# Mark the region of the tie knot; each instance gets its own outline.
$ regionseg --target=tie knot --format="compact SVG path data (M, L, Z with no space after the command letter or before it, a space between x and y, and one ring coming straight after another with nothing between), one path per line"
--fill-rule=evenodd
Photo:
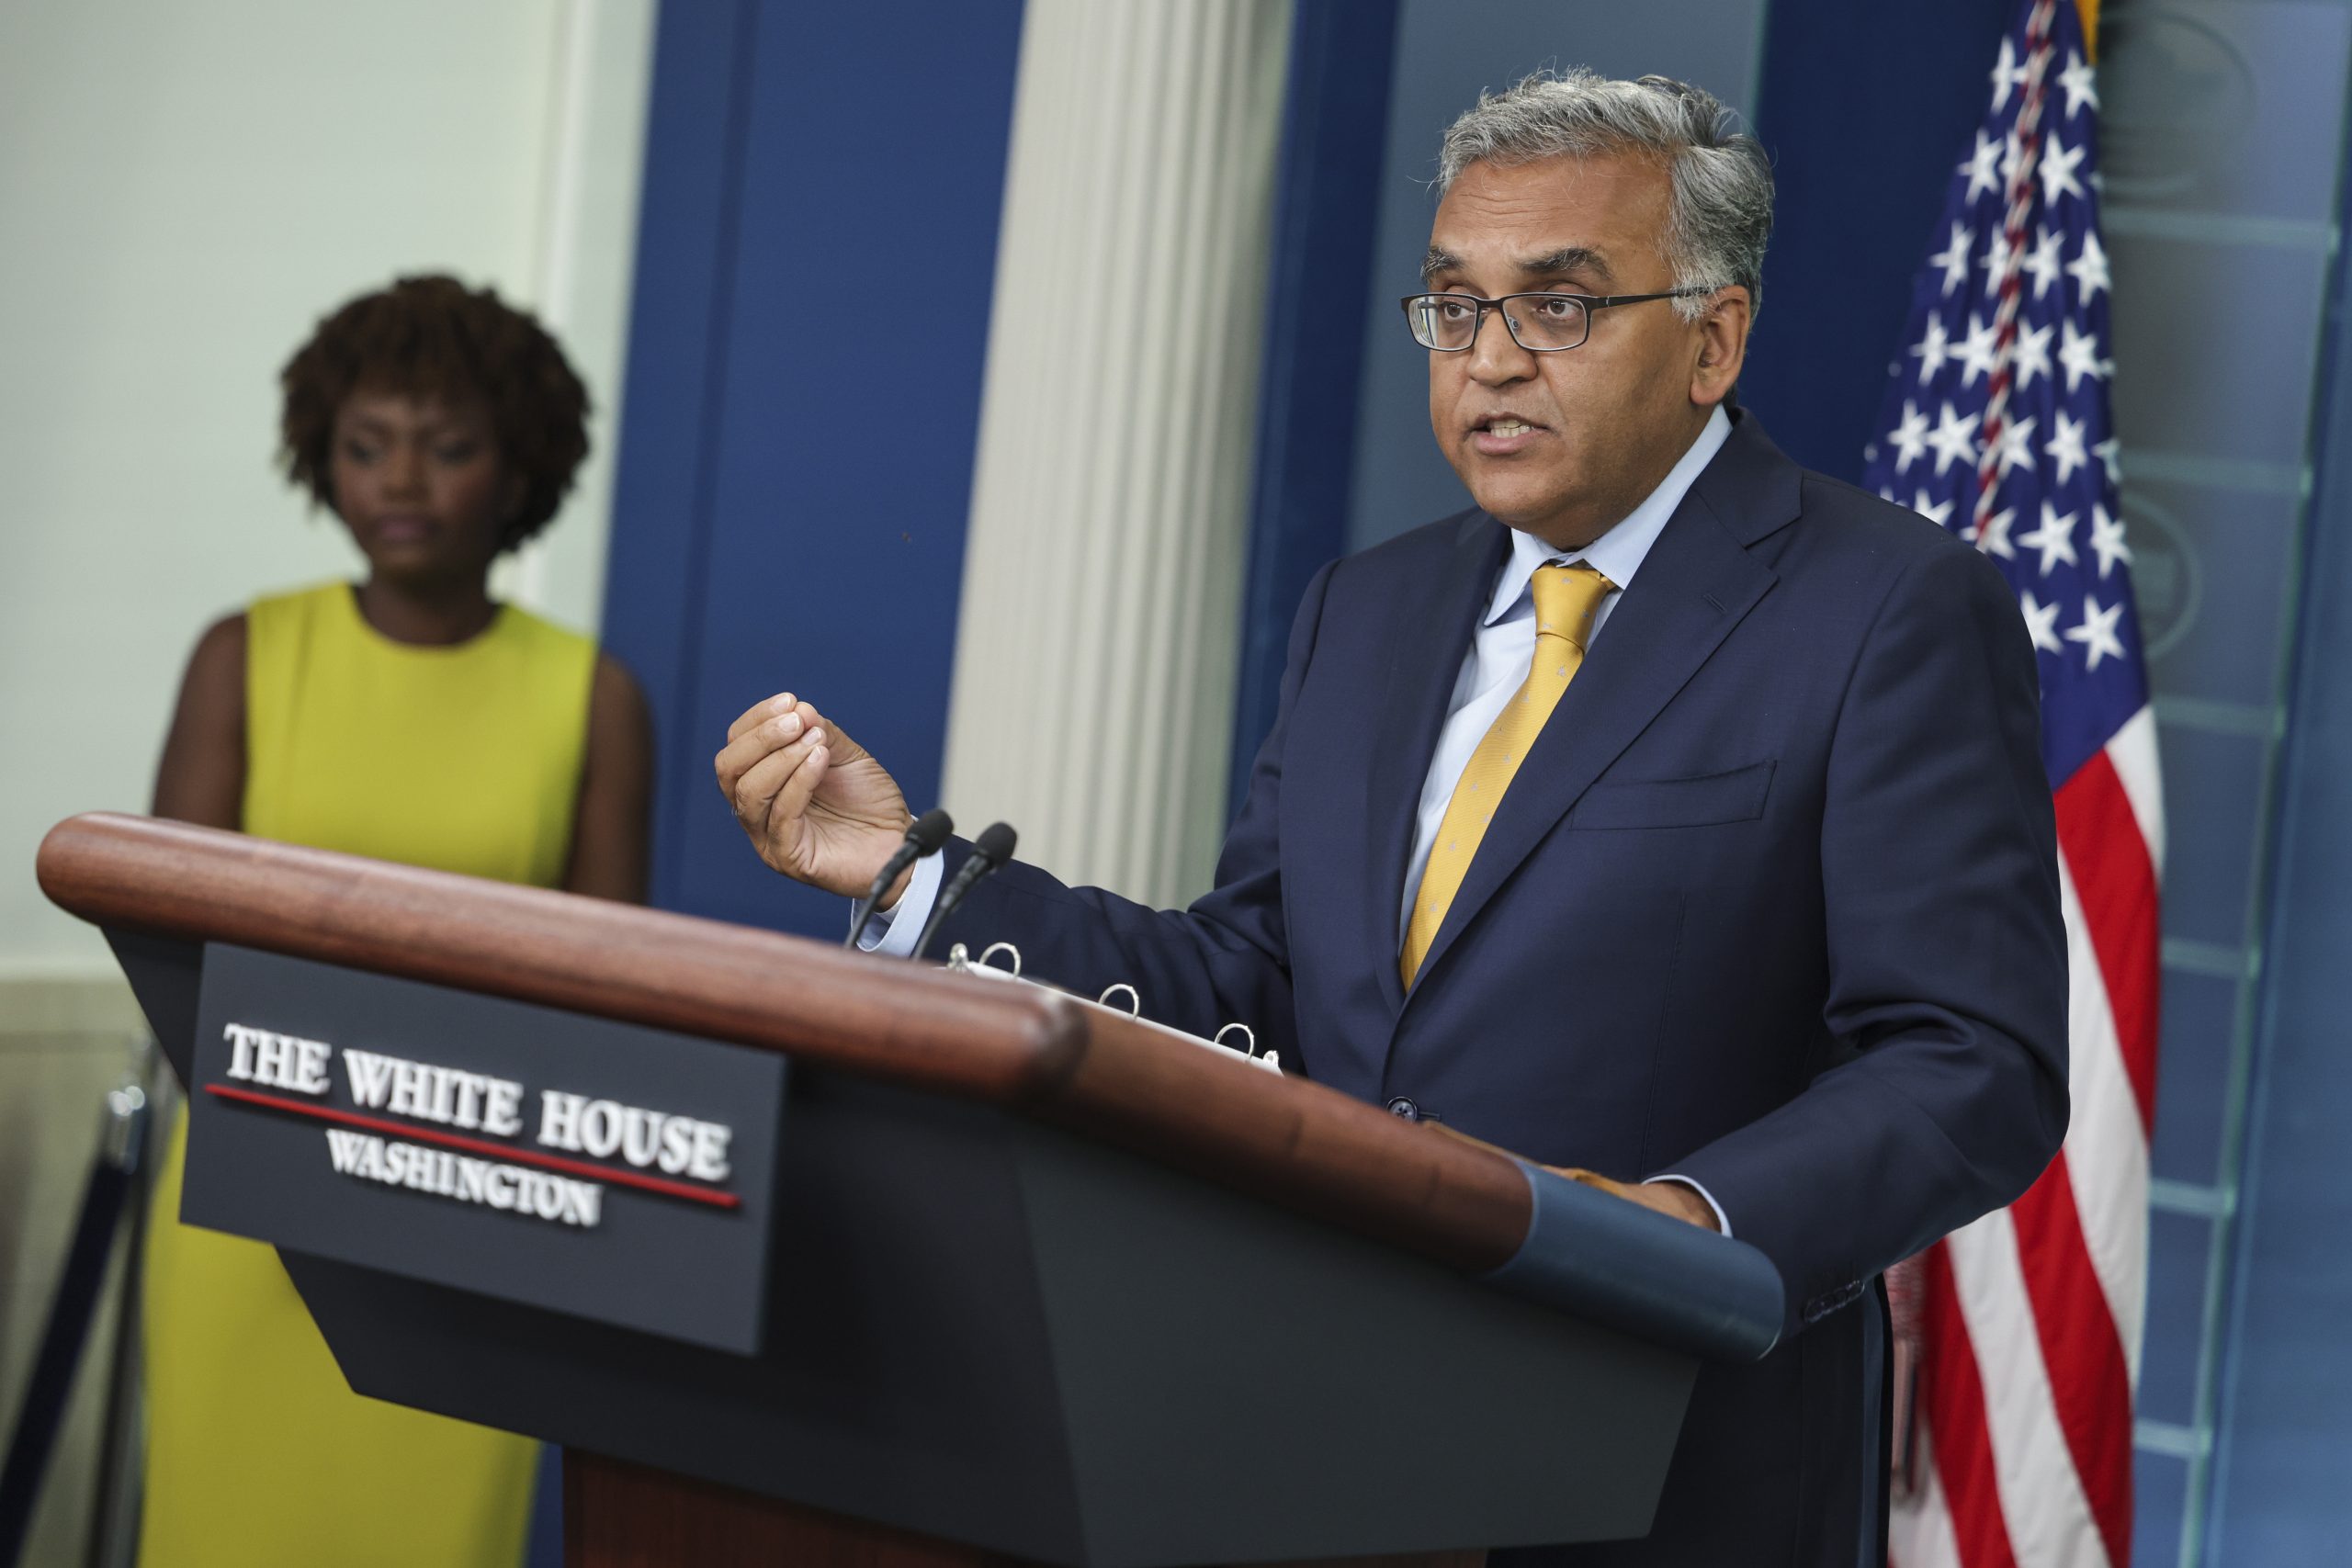
M1569 564L1548 563L1536 570L1531 584L1536 612L1539 637L1551 636L1564 638L1581 650L1587 646L1595 613L1604 598L1616 585L1587 563Z

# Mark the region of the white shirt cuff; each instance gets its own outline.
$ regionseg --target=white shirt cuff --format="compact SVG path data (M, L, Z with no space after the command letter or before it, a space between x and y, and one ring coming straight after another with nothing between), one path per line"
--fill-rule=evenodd
M1696 1193L1704 1201L1715 1217L1719 1233L1727 1237L1733 1236L1732 1229L1722 1207L1709 1191L1698 1182L1687 1177L1667 1173L1647 1179L1644 1184L1653 1184L1671 1181L1684 1186Z
M896 905L875 915L859 942L860 950L897 957L910 957L942 886L944 854L935 852L916 862L906 889ZM853 921L857 908L853 904Z

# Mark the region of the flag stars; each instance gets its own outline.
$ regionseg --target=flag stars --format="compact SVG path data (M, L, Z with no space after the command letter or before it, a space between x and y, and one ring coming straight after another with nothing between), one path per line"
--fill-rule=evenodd
M1997 356L1998 322L1983 322L1975 313L1971 312L1967 335L1959 351L1963 368L1962 386L1972 386L1978 375L1991 376L1996 367Z
M2031 439L2036 421L2030 416L2003 425L1997 435L2000 472L2004 475L2020 467L2030 472L2034 465Z
M2023 274L2033 280L2033 299L2038 301L2043 299L2049 288L2057 282L2061 270L2063 232L2054 232L2046 228L2039 228L2035 243L2029 251L2022 265Z
M2019 592L2020 607L2032 644L2037 650L2064 655L2064 646L2057 634L2056 622L2062 606L2054 601L2046 605L2040 603L2030 589Z
M2058 363L2066 374L2066 386L2069 395L2075 391L2082 377L2086 375L2097 380L2105 380L2113 369L2113 362L2098 356L2098 337L2077 333L2071 318L2061 320L2062 342Z
M2065 272L2075 279L2079 294L2078 305L2086 309L2100 290L2111 291L2111 280L2108 258L2096 230L2086 229L2078 258L2064 268Z
M2049 377L2052 372L2048 343L2055 329L2054 325L2046 324L2037 329L2018 331L2013 344L2012 363L2018 389L2022 390L2030 387L2036 376Z
M1980 191L1994 192L1999 189L2001 177L1998 168L2003 148L2001 141L1979 130L1976 134L1976 144L1973 154L1958 166L1958 172L1968 175L1969 183L1964 200L1973 201Z
M1980 527L1973 525L1962 536L1984 553L2007 559L2017 558L2009 536L2015 518L2015 508L2008 508L1989 514Z
M2014 251L2007 229L1996 227L1988 231L1983 262L1985 272L1984 290L1988 299L1996 299Z
M2053 131L2041 153L2039 167L2046 207L2055 208L2063 196L2071 195L2081 199L2085 195L2084 187L2075 174L2087 152L2087 143L2078 143L2070 149Z
M2044 450L2057 468L2056 483L2065 485L2077 468L2087 467L2090 457L2085 447L2086 422L2072 420L2062 408L2055 414L2055 429Z
M2113 661L2127 671L2137 668L2136 632L2125 626L2134 558L2124 520L2112 513L2123 466L2107 405L2117 367L2103 300L2113 296L2112 259L2095 227L2101 192L2094 128L2101 100L2086 47L2036 36L2037 51L2020 36L2003 41L1990 78L1992 113L1976 128L1945 187L1947 208L1919 282L1922 306L1887 370L1891 400L1868 452L1871 482L1888 502L1909 508L1996 560L2011 582L2029 640L2055 684L2062 673L2079 678ZM2039 130L2025 135L2018 121L2033 94Z
M1925 333L1919 343L1909 349L1908 353L1919 359L1918 379L1923 388L1939 372L1950 356L1948 332L1939 314L1930 314L1928 319Z
M2040 575L2046 577L2061 560L2071 566L2079 563L2073 541L2073 536L2079 513L2056 514L2051 503L2044 502L2041 509L2041 526L2019 536L2017 542L2020 547L2041 552Z
M1981 418L1978 414L1958 415L1949 400L1943 402L1937 428L1928 436L1928 445L1937 452L1936 474L1940 478L1955 460L1973 468L1976 460L1976 447L1972 436Z
M2095 110L2101 107L2095 87L2096 72L2084 60L2080 52L2069 50L2067 67L2059 73L2058 81L2066 96L2065 117L2071 121L2086 106Z
M1903 419L1890 435L1896 447L1895 467L1897 474L1905 471L1913 461L1924 458L1928 448L1928 419L1910 400L1905 400Z
M2013 43L2005 36L2001 41L1996 65L1990 77L1994 88L1993 109L1996 113L2003 108L2012 87L2023 88L2028 80L2028 70L2018 63Z
M1944 274L1941 290L1943 296L1948 297L1966 280L1973 242L1973 233L1966 225L1956 222L1951 226L1950 242L1945 252L1929 257L1929 265L1941 267Z
M2101 610L2095 597L2086 595L2084 602L2084 617L2081 623L2064 632L2064 639L2085 645L2086 656L2086 670L2095 671L2107 657L2123 660L2126 655L2118 632L2118 625L2124 607L2124 601L2120 599L2111 606Z
M2090 546L2098 561L2098 574L2102 581L2106 580L2112 567L2119 563L2129 566L2134 558L2126 541L2125 525L2120 517L2110 517L2100 503L2093 506Z

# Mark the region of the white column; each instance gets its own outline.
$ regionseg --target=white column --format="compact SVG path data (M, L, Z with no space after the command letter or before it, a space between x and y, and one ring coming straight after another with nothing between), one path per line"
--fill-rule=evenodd
M549 87L531 272L509 301L527 305L558 339L590 390L590 451L556 525L498 563L492 591L580 630L594 632L600 625L637 232L637 220L653 48L656 0L556 0L549 39Z
M945 761L944 799L968 832L1000 817L1022 830L1021 855L1064 877L1169 905L1205 891L1223 831L1272 204L1291 10L1289 0L1031 0L1024 21Z

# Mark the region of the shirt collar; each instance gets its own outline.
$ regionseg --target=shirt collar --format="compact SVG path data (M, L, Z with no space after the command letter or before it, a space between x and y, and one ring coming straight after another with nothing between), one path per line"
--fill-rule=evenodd
M1532 574L1544 564L1587 562L1622 591L1629 587L1654 544L1694 481L1729 437L1731 422L1718 404L1690 447L1656 489L1632 513L1582 550L1562 552L1529 533L1511 530L1511 554L1505 564L1483 623L1491 626L1508 615L1528 593Z

